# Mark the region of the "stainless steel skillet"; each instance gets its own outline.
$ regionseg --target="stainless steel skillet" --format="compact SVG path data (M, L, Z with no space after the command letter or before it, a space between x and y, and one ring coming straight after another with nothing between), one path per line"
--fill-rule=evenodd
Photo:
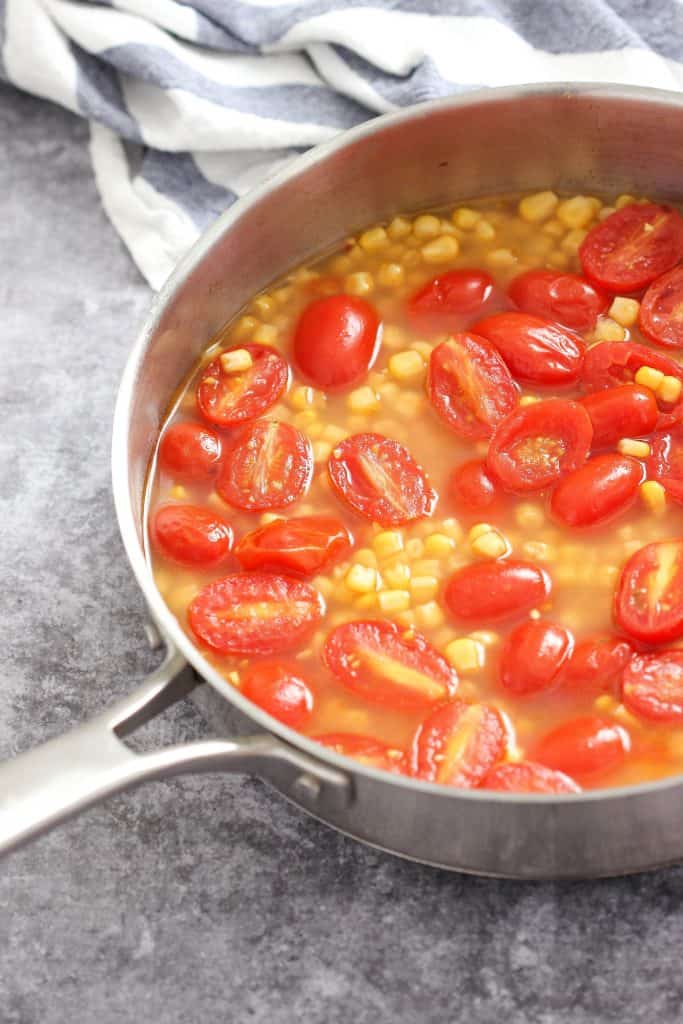
M186 771L244 771L257 773L306 810L356 838L418 861L469 872L523 878L580 877L626 873L670 863L683 857L683 778L559 798L460 791L379 773L323 749L271 719L225 683L183 633L157 591L142 550L145 473L167 403L209 338L249 297L291 267L362 226L397 212L485 194L552 187L562 191L635 192L680 201L683 196L683 99L671 92L603 86L553 86L492 90L423 105L370 122L303 156L288 170L232 207L200 240L157 297L127 364L118 399L113 435L113 483L119 522L128 557L168 650L162 666L126 700L66 735L0 766L0 852L7 851L98 800L146 780ZM139 725L190 691L219 732L228 701L252 721L257 735L246 739L212 740L141 755L133 753L122 740Z

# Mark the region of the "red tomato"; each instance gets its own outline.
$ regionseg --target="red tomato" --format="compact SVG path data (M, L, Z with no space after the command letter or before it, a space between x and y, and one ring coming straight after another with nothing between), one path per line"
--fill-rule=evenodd
M208 479L217 471L221 453L221 444L219 438L210 428L194 422L179 422L171 424L163 434L159 448L159 461L162 469L177 478L188 481Z
M575 776L583 776L607 771L617 767L622 763L630 749L630 737L626 730L609 719L596 716L585 716L564 723L549 732L542 738L535 751L536 759L551 768Z
M485 461L477 459L465 463L457 467L450 476L448 486L449 493L460 514L465 517L478 516L485 513L489 515L499 510L505 502L505 496L487 471Z
M420 779L465 788L473 788L479 785L493 765L504 756L507 744L507 731L499 711L493 707L482 703L471 704L455 699L435 709L418 728L413 742L411 756L411 773Z
M657 425L659 414L656 398L651 390L635 384L624 384L590 394L581 399L581 403L588 413L593 427L593 448L611 447L620 439L626 437L634 438L643 437L651 433Z
M592 435L591 422L585 409L575 402L558 399L549 399L520 408L510 415L496 430L490 444L487 459L488 469L506 490L517 493L542 490L555 484L561 477L579 467L585 460L590 450Z
M497 764L485 777L480 788L506 792L548 794L572 793L581 792L580 787L568 775L531 761L513 762Z
M334 448L328 463L329 478L335 491L355 512L383 526L397 526L431 514L438 498L425 473L402 444L374 432L350 436Z
M639 327L643 334L653 343L666 347L679 348L683 347L683 267L678 266L660 277L651 284L642 300L639 315Z
M624 669L632 656L633 650L629 643L616 635L608 634L597 634L578 643L562 673L562 686L575 693L595 696L605 692L613 692L620 680Z
M333 517L309 516L274 521L243 536L235 548L235 554L242 568L281 571L308 576L316 574L341 560L350 553L352 542L349 532L339 520Z
M605 311L609 303L609 298L602 290L596 288L580 275L547 269L528 270L514 279L508 290L509 297L521 311L559 323L566 327L581 332L593 330L598 316Z
M314 385L325 390L332 390L350 386L364 376L375 359L380 341L378 316L372 306L363 299L341 294L315 300L306 307L297 324L293 346L295 361L302 374Z
M446 272L435 277L416 292L408 303L408 315L418 330L434 332L463 330L478 316L506 303L490 274L478 269L460 269Z
M443 656L420 633L408 632L389 621L356 621L339 625L328 635L323 652L323 660L329 669L348 689L366 699L398 709L423 707L428 704L443 700L456 691L457 675Z
M250 700L275 718L294 729L300 729L312 713L314 702L313 692L297 665L273 661L263 661L252 664L247 670L242 681L241 692Z
M680 429L672 433L658 434L652 437L650 441L651 454L647 461L647 467L648 477L653 478L659 481L673 500L679 503L683 503L683 435Z
M638 370L645 365L661 371L664 374L677 377L683 381L683 366L671 359L645 346L629 342L604 342L589 348L585 359L582 374L582 384L587 391L600 391L618 384L632 382ZM659 410L658 429L666 429L683 418L683 396L675 403L664 403L657 395L657 401Z
M209 363L203 372L198 385L196 395L199 408L207 420L220 427L232 426L260 416L274 405L287 386L289 375L289 369L286 362L274 349L259 344L246 344L238 347L247 351L252 359L252 364L247 370L235 372L225 372L221 358L223 353Z
M517 405L518 391L507 367L494 347L484 339L470 333L458 333L449 338L434 349L430 357L427 384L430 401L441 418L459 435L468 439L484 439L490 437L494 429Z
M352 758L369 767L397 774L403 773L406 769L406 759L403 751L383 743L371 737L362 736L353 734L336 733L312 737L318 742L331 749L338 754Z
M301 497L308 489L313 471L313 458L311 445L306 436L289 424L273 420L260 420L245 426L233 435L226 447L221 469L216 482L216 489L222 498L232 506L250 511L285 508Z
M636 501L638 488L644 477L644 467L636 459L616 454L606 453L591 458L585 464L563 478L556 487L551 497L550 508L553 517L559 522L575 528L588 527L604 523L625 511Z
M505 689L517 696L525 696L546 690L559 681L559 673L573 650L573 638L565 628L548 621L530 619L515 627L507 638L501 654L500 681Z
M473 331L487 339L499 352L514 377L521 382L544 386L563 387L573 384L579 377L584 356L585 346L581 338L569 329L542 318L515 311L495 315L480 321L473 326Z
M151 526L151 538L156 548L166 557L180 564L190 566L213 566L222 561L231 550L233 541L233 529L220 515L200 506L168 504L157 508Z
M195 636L215 651L225 655L270 655L295 647L306 639L323 617L324 606L321 596L310 584L284 576L256 573L244 573L231 575L205 585L188 608L188 621Z
M647 644L665 643L683 636L683 539L661 541L648 544L636 551L625 564L618 583L615 599L615 614L618 625L630 636Z
M634 714L648 720L658 722L681 723L683 719L683 649L659 651L653 654L635 654L623 673L622 700L625 706Z
M490 560L468 565L455 571L449 579L444 594L444 601L451 617L458 622L484 624L524 615L533 608L541 606L546 602L551 590L551 580L546 572L532 563L511 560Z
M583 271L590 280L609 291L620 293L635 292L645 287L657 277L675 265L683 256L683 220L673 208L652 204L631 204L616 211L594 227L585 238L579 250Z

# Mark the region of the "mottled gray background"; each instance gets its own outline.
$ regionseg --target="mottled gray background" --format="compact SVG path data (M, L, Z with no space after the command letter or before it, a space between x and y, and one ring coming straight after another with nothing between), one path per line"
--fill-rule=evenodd
M0 863L0 1021L4 1024L191 1024L208 1021L326 1024L499 1024L681 1021L682 869L622 880L568 884L523 884L473 879L426 869L370 851L307 819L254 781L230 777L196 777L150 786L101 806ZM150 295L99 206L88 158L84 123L48 104L0 88L0 530L3 577L0 595L0 759L61 731L127 690L153 663L142 629L143 604L128 568L115 525L109 479L110 425L118 378ZM147 728L149 743L201 736L204 723L186 704Z

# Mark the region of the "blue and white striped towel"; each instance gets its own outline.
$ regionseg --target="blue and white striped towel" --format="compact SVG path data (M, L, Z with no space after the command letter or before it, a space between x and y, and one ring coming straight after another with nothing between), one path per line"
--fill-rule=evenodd
M543 81L611 81L679 89L683 83L683 0L184 0L0 0L0 76L22 89L50 99L89 119L92 161L104 207L149 283L158 288L204 226L240 195L307 148L379 112L472 87Z

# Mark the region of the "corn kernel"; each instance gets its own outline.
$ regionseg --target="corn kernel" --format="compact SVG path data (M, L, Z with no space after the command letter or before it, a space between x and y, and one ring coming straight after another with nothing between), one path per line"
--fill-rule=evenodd
M273 324L260 324L253 333L253 341L259 344L270 345L274 344L277 340L278 336L278 330Z
M411 570L414 575L438 575L442 568L442 563L437 559L426 559L420 558L413 561L411 565Z
M444 614L439 604L435 601L430 601L416 607L414 610L416 624L423 628L436 628L442 625L445 621Z
M333 259L330 264L330 270L334 275L341 276L345 276L351 273L355 262L346 254L341 254Z
M415 617L414 612L410 609L405 611L396 613L394 616L395 621L400 625L408 629L412 629L415 625Z
M359 242L361 248L366 252L371 253L382 249L388 244L389 240L385 227L377 226L367 230L360 235Z
M648 443L644 441L627 438L621 438L617 445L617 450L623 455L631 456L635 458L647 458L650 454L650 447Z
M563 269L567 267L569 262L568 255L558 250L554 251L555 252L550 253L546 261L547 265L557 269Z
M367 593L375 590L377 585L377 573L374 568L363 566L359 564L354 564L349 570L345 577L344 581L347 588L354 593Z
M237 336L244 336L252 333L256 329L259 324L258 320L252 316L247 315L240 318L235 325L233 333Z
M470 635L472 639L483 644L485 647L494 646L500 642L500 635L491 630L480 630L476 631L473 631Z
M641 497L648 508L654 513L660 513L666 508L666 492L662 484L654 480L647 480L642 483L639 488Z
M399 385L392 381L387 381L379 386L379 391L382 398L389 401L392 401L398 398L401 393Z
M538 396L528 394L520 396L518 404L521 406L527 406L535 403L539 401Z
M665 375L657 391L659 398L663 401L669 403L676 403L680 397L683 385L680 379L674 376L669 375Z
M428 557L434 557L439 558L451 554L456 545L453 538L443 533L436 532L427 536L424 541L423 553Z
M494 226L487 220L482 219L478 221L474 228L474 232L477 238L481 241L490 241L494 239L496 234Z
M330 456L332 448L332 445L328 442L320 440L315 440L312 445L312 451L315 464L316 463L327 462Z
M406 556L409 560L413 560L422 558L425 552L425 546L422 540L416 537L412 537L405 542L405 552Z
M509 248L500 248L490 251L486 258L489 265L496 267L509 267L513 265L517 262L517 258Z
M185 487L179 484L175 484L171 489L170 494L171 498L175 500L184 500L189 495Z
M411 567L406 563L400 561L395 564L387 565L382 567L382 580L388 589L404 589L408 586L411 576Z
M379 284L385 287L397 287L403 282L405 274L403 266L395 262L382 263L379 268L377 276Z
M312 407L314 403L314 388L307 386L297 386L290 391L287 396L287 402L292 408L298 411L302 411L307 408Z
M601 341L623 341L626 335L625 330L620 324L608 317L599 317L594 333L594 339Z
M316 576L312 582L315 587L324 598L328 599L332 596L334 585L328 577L324 576Z
M321 438L329 442L334 446L338 444L348 436L348 431L334 424L328 424L324 426Z
M616 209L620 209L625 206L633 204L636 202L636 198L629 194L621 194L617 199L615 203Z
M636 373L634 378L636 383L643 387L648 388L657 392L664 378L663 372L652 367L648 366L641 366Z
M616 208L613 206L603 206L598 213L598 218L601 222L614 213Z
M410 580L410 592L412 600L417 603L422 604L435 598L439 587L439 580L434 576L413 576Z
M462 207L455 210L452 215L453 222L460 230L472 230L481 218L481 213L475 210L468 208Z
M430 214L425 214L417 217L413 223L412 230L416 238L424 240L434 238L439 234L440 228L440 218Z
M405 381L414 379L422 375L424 368L424 361L420 353L410 349L396 353L390 357L388 365L390 374L398 381Z
M407 218L400 216L396 216L390 223L387 229L387 233L392 240L398 240L406 237L411 234L412 228L411 222Z
M576 253L583 242L587 234L586 229L574 228L567 233L561 242L561 246L564 251L570 254Z
M281 521L285 518L280 514L272 512L263 512L259 519L259 524L262 526L268 525L274 522Z
M515 511L515 520L520 527L528 529L536 530L542 527L545 522L545 516L542 506L528 502L522 502L517 507Z
M392 556L403 550L404 544L402 535L399 531L393 530L383 530L375 535L373 539L373 547L376 554L379 559L384 559Z
M317 414L312 408L308 408L298 413L293 417L294 424L298 427L308 429L312 423L317 422Z
M421 256L419 252L413 249L408 249L401 258L402 265L407 268L416 267L421 261ZM411 283L416 284L419 282L413 281L409 276L408 281Z
M459 243L457 237L446 235L441 235L426 243L421 249L421 254L423 259L426 263L435 264L446 262L456 258L459 252Z
M556 557L556 553L555 549L543 541L537 540L527 540L522 545L522 552L526 558L539 561L554 561Z
M376 592L371 592L367 593L364 593L355 598L353 603L354 607L360 610L371 610L377 606L378 596Z
M448 517L441 522L441 530L448 536L457 541L461 540L463 535L463 530L458 520L452 517Z
M351 392L347 397L347 407L353 414L360 415L367 415L376 411L379 407L379 398L376 392L368 385L364 385Z
M608 313L611 318L623 327L629 327L634 325L638 318L640 305L637 300L625 297L617 296L614 299L609 309Z
M227 374L238 373L248 370L253 364L253 360L251 354L245 349L238 348L222 353L219 358L222 371Z
M503 536L496 530L492 530L475 538L470 544L472 551L479 556L489 558L496 559L501 557L509 551L509 545Z
M460 637L450 642L446 647L444 653L451 666L458 672L466 673L479 670L483 665L485 658L485 652L483 644L469 637Z
M556 239L563 237L566 232L565 225L556 219L551 219L544 224L542 229L544 233Z
M425 362L428 362L431 356L434 347L428 342L421 340L417 340L410 343L410 348L420 354Z
M379 606L382 612L387 614L391 614L408 610L410 606L410 595L408 591L397 589L395 590L384 590L379 592L377 596Z
M377 568L377 558L375 552L369 548L359 548L353 555L353 561L366 567Z
M490 532L495 528L490 524L482 522L473 525L468 532L468 540L470 544L479 537Z
M275 309L275 300L270 296L266 294L258 295L252 302L252 305L257 313L261 316L265 318L269 317Z
M374 288L374 282L371 274L364 272L356 272L347 276L344 283L345 291L352 295L363 296L372 292Z
M556 211L556 216L567 228L574 229L586 228L596 214L601 204L597 199L579 195L566 200L560 203Z
M406 345L408 341L406 334L402 328L389 324L385 324L382 333L382 345L392 349L396 349Z
M520 217L528 223L537 223L548 219L553 213L558 205L559 200L555 193L547 190L536 193L525 197L519 202L518 211Z

